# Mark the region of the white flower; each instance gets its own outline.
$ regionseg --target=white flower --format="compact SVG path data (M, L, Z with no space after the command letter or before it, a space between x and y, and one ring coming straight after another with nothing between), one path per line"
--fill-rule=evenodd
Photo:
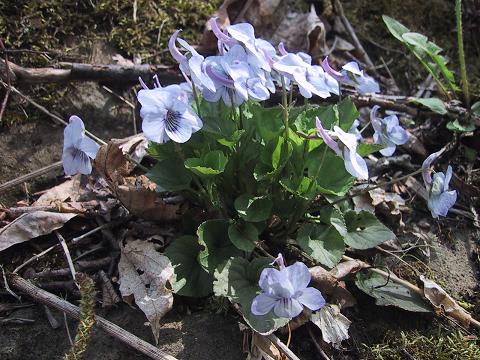
M90 174L92 170L92 167L90 159L95 159L99 146L96 142L85 135L85 127L83 121L77 116L70 116L69 123L64 130L64 142L62 160L63 166L66 175L74 175L78 173L86 175Z

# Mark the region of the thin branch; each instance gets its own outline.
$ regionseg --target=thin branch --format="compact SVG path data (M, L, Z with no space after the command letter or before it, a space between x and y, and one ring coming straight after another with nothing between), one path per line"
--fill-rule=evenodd
M76 306L48 292L37 287L28 281L15 274L10 274L9 281L14 288L24 293L36 301L63 312L77 320L80 320L80 309ZM120 327L101 317L96 315L95 318L95 323L97 327L129 346L148 356L149 358L157 360L177 360L177 359L143 340L139 338Z

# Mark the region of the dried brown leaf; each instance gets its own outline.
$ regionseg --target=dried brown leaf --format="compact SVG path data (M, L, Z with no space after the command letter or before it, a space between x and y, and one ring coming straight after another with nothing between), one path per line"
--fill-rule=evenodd
M263 336L253 331L252 342L252 355L260 359L259 355L262 356L266 360L282 360L282 354L274 344L265 336Z
M442 312L451 319L455 320L465 327L469 326L472 318L470 314L466 311L449 295L437 284L421 275L420 278L424 285L423 292L424 290L424 295L436 309Z
M76 201L79 199L80 181L79 176L74 176L74 177L66 181L61 184L56 186L49 189L38 198L31 206L47 206L54 205L67 201L65 200Z
M322 337L325 342L330 343L336 348L340 347L342 341L349 338L348 330L351 323L351 321L342 314L338 306L329 304L325 306L317 312L312 315L311 321L321 329L322 333Z
M94 162L95 168L106 180L111 181L118 181L118 177L124 177L128 175L128 164L126 159L122 151L118 145L112 141L107 144L101 146L97 154Z
M0 252L16 244L24 242L37 237L51 233L52 231L60 228L71 219L77 215L73 213L61 213L42 211L36 211L34 212L26 213L20 216L8 224L0 230Z
M118 266L119 274L120 291L123 297L134 296L135 302L139 308L143 311L150 323L155 340L158 343L160 327L160 319L173 307L173 296L172 291L167 288L167 284L171 282L174 275L173 267L167 257L157 252L153 243L144 241L136 240L128 243L121 249L121 258Z
M314 286L320 290L324 294L331 294L338 285L338 279L329 272L320 266L316 266L309 269L312 277L311 279Z
M355 273L369 266L368 264L359 260L349 260L340 263L335 266L330 272L335 278L339 280L342 279L350 274Z

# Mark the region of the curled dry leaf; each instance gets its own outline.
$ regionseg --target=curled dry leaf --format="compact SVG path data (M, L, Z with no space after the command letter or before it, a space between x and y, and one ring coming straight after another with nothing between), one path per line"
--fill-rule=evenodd
M77 201L79 197L80 193L80 176L77 175L66 181L61 184L51 188L44 193L34 202L32 206L44 206L57 205L68 200L73 201Z
M455 320L465 327L469 326L472 318L470 314L466 311L449 295L437 284L421 275L420 278L423 283L424 287L424 295L436 309L443 313L451 319Z
M37 237L51 233L52 231L60 228L71 219L77 215L73 213L59 213L43 211L35 211L30 213L26 213L20 216L8 224L0 230L0 252L16 244L24 242Z
M95 161L95 167L99 172L107 181L109 186L120 202L133 214L146 220L171 222L179 219L180 215L179 211L181 206L178 204L166 204L155 191L156 185L143 175L135 177L126 177L128 173L128 166L124 155L118 144L120 140L115 142L110 142L100 148ZM143 140L138 138L133 142L137 144ZM128 141L123 143L128 145Z
M322 294L331 294L338 285L338 279L328 271L320 266L316 266L309 269L312 279L311 277L312 284L322 292Z
M350 260L339 263L329 272L339 280L344 278L348 275L354 273L355 273L367 267L369 267L369 265L362 261L358 260Z
M327 51L327 47L325 39L325 26L316 13L313 5L309 13L301 13L291 12L287 14L277 28L271 39L271 42L276 43L283 42L289 52L298 51L305 51L316 57L320 56Z
M322 337L325 342L330 343L336 348L340 347L342 341L349 338L348 331L351 321L342 314L341 313L339 307L335 305L326 305L319 311L313 314L311 321L322 330Z
M148 142L143 133L141 133L122 139L112 139L112 141L117 142L120 148L124 154L129 154L135 161L139 162L143 159L147 152Z
M354 266L354 261L351 262L347 261L348 264L343 268L338 270L332 269L331 273L320 266L316 266L309 269L313 286L317 288L325 295L329 296L331 302L338 304L342 308L350 307L356 304L355 298L353 296L345 287L345 283L339 280L332 272L335 272L343 277L347 275L348 267L350 265L352 270L358 271L358 265Z
M121 249L121 256L118 267L119 273L120 291L123 297L134 296L135 302L146 316L150 323L155 340L158 343L160 327L160 319L173 307L173 296L172 291L167 288L167 283L171 282L174 275L174 271L169 259L156 251L154 244L144 241L136 240L128 243Z

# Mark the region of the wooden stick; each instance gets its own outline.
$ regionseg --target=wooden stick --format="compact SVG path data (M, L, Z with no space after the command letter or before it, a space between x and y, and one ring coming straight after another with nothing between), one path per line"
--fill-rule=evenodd
M269 334L271 335L267 335L267 338L281 351L291 360L301 360L280 340L276 335L272 334Z
M80 320L80 311L78 307L52 294L37 287L28 281L15 274L10 274L9 277L10 284L16 289L29 296L37 302L38 302L63 312L77 320ZM99 316L95 316L96 326L125 344L139 351L152 359L159 360L177 360L176 358L166 353L147 342L139 338L122 328Z
M0 185L0 194L13 187L33 179L50 172L61 168L63 162L59 161L32 172L28 174L24 175Z
M364 63L368 65L370 70L376 74L377 74L375 66L365 50L359 40L352 26L346 17L344 13L343 7L339 0L335 0L335 7L342 23L350 36Z
M160 71L159 77L162 82L167 83L177 82L181 77L175 72L171 71L174 67L165 65L151 65L147 64L127 66L111 64L93 64L71 63L59 63L65 68L53 68L49 67L43 68L26 68L9 62L10 73L14 73L14 82L31 84L40 83L50 83L80 81L115 82L123 84L128 84L137 83L139 76L147 80ZM5 60L0 60L0 70L5 67Z

